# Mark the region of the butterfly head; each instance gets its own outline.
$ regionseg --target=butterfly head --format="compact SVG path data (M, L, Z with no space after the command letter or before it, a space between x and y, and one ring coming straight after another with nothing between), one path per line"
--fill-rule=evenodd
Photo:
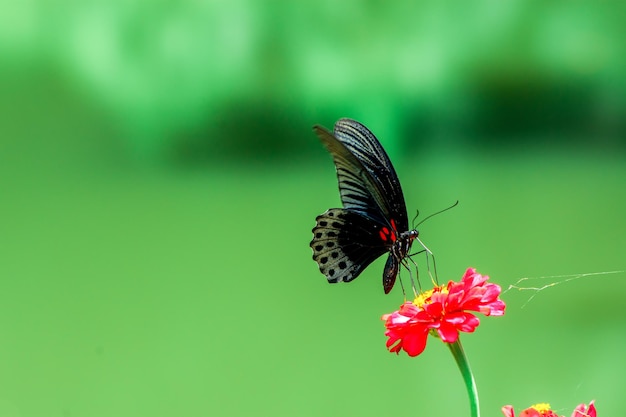
M413 229L413 230L406 231L400 234L401 239L411 241L411 242L417 238L418 238L419 234L419 232L417 229Z

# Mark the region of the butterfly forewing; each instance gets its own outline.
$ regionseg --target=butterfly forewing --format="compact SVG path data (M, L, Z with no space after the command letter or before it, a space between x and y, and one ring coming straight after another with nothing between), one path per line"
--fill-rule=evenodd
M345 208L354 210L384 225L388 224L390 213L386 205L386 200L382 193L378 184L364 165L342 142L326 129L320 126L315 126L314 130L324 145L331 154L335 163L341 199Z
M356 121L344 118L337 121L334 127L334 135L361 163L365 167L372 178L382 202L381 207L384 211L388 221L393 218L397 226L402 232L408 230L408 221L405 202L400 182L393 166L387 154L377 139L368 128Z

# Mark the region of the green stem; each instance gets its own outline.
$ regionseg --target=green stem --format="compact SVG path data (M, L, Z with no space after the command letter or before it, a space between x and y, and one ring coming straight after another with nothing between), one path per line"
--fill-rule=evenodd
M480 417L479 401L478 394L474 378L459 338L455 343L447 343L455 359L463 377L469 397L470 402L471 414L472 417Z

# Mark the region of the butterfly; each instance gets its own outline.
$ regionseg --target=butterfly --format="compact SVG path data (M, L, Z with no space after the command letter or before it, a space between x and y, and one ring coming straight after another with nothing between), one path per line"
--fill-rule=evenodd
M313 129L334 160L343 208L332 208L317 217L310 245L313 251L313 259L318 263L321 273L325 275L329 283L353 281L367 266L384 253L389 253L382 276L384 293L389 293L393 287L401 265L409 253L412 244L419 234L416 229L409 230L405 201L399 180L390 159L377 139L364 125L354 120L345 118L337 121L332 132L316 124Z

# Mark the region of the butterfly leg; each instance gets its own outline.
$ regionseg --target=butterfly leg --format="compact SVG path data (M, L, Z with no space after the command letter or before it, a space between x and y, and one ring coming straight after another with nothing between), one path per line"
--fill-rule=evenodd
M432 261L433 265L434 277L434 281L435 285L439 285L438 280L437 270L436 267L435 257L431 252ZM429 273L430 275L430 271L429 269ZM432 280L432 275L431 278Z
M422 291L421 283L419 279L419 269L417 263L412 258L413 255L408 255L402 263L409 272L411 283L412 288L415 296L417 296L418 292L421 293ZM407 262L406 259L409 259L415 268L416 272L416 278L414 281L410 267ZM418 288L416 288L415 281L417 281L417 284ZM422 251L415 253L418 254L424 251ZM419 292L418 290L419 287Z
M418 267L414 260L409 257L411 256L407 256L404 260L403 258L402 264L409 274L409 275L414 298L418 295L418 291L416 287L415 282L417 281L418 286L419 288L419 292L421 292L421 286L418 275L419 275ZM416 272L417 276L415 280L413 277L413 275L409 264L406 259L408 258L415 267Z
M403 282L400 275L402 274L399 271L398 278L398 279L400 283L401 289L403 293L403 298L406 303L406 292L404 287ZM404 266L404 263L403 264ZM410 274L410 271L409 272Z
M420 244L423 248L424 249L422 250L426 252L426 257L427 269L429 276L432 282L436 285L438 285L438 278L436 268L435 258L433 252L417 237L416 239ZM431 270L429 261L429 257L432 258L433 268L432 272ZM433 275L433 271L434 273L434 278ZM422 252L422 251L418 252L418 253Z

